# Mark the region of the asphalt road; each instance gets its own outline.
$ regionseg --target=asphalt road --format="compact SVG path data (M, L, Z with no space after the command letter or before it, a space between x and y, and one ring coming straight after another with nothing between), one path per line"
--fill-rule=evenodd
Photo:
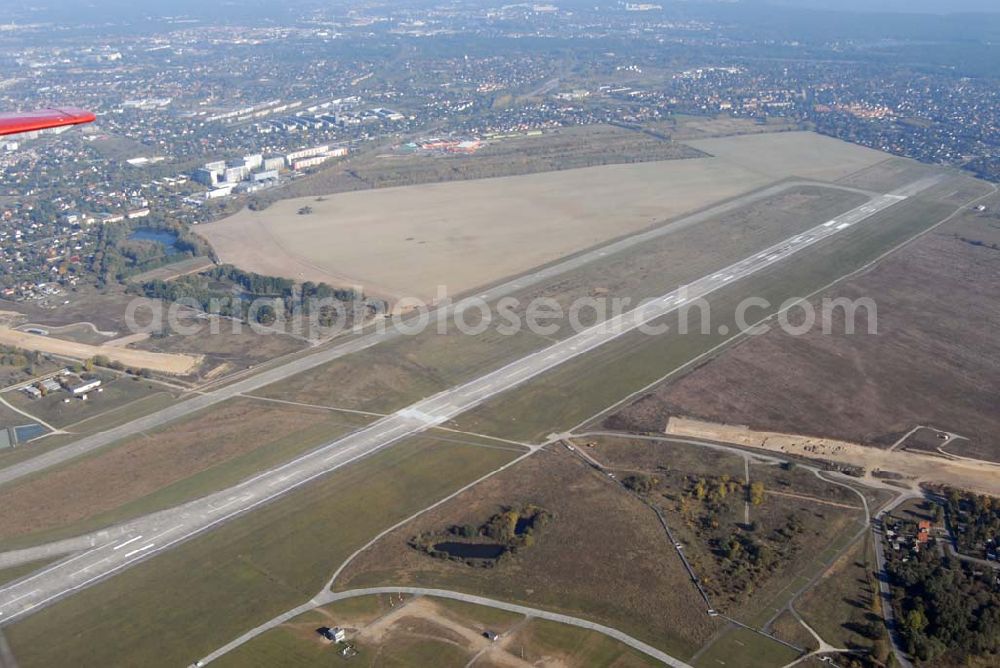
M449 420L564 363L674 311L690 301L702 298L732 283L777 264L807 248L856 225L904 200L906 195L895 193L874 198L868 203L707 276L480 377L417 402L300 457L224 490L181 506L141 518L119 527L119 536L107 543L73 556L0 590L0 624L11 622L237 516L262 505L340 467ZM237 384L245 392L276 380L253 377ZM334 350L356 350L376 344L370 337L352 341ZM560 271L555 265L532 275L537 282ZM908 194L933 185L936 181L920 181L907 190ZM284 367L267 372L282 377L289 375ZM525 278L504 285L523 286ZM584 262L583 255L573 261ZM308 364L306 359L294 363Z
M912 663L908 659L902 644L902 640L892 604L892 594L884 553L884 537L882 528L884 517L896 507L907 500L921 497L915 493L901 495L890 504L878 512L872 525L873 540L880 595L881 606L885 623L896 660L897 664L902 668L914 668Z
M211 391L195 395L159 411L114 428L84 437L72 443L0 470L0 486L58 465L139 433L152 430L240 395L250 393L303 372L405 335L387 322L384 331L374 329L338 344L295 359ZM799 186L809 185L860 192L855 189L809 181L792 181L778 184L728 201L669 223L568 258L531 273L485 289L474 297L491 302L529 287L534 286L612 254L619 253L755 202ZM447 318L472 306L468 299L441 308Z

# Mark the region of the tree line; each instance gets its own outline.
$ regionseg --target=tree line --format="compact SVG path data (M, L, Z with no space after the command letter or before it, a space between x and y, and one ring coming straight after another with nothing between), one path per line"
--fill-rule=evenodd
M894 600L897 610L901 635L910 654L928 665L938 665L946 660L957 665L966 663L970 658L997 655L1000 651L1000 593L995 580L998 574L990 568L979 574L970 567L957 560L939 556L934 550L926 550L908 561L894 560L888 563L889 575L894 588Z
M958 490L950 488L945 493L947 515L960 552L981 558L985 546L994 544L1000 533L1000 500L988 496L962 492Z
M172 302L183 300L193 301L201 310L244 320L252 319L263 325L273 324L279 315L288 316L298 311L309 316L318 300L330 300L349 303L363 298L353 290L335 288L325 283L306 282L297 288L293 280L244 271L231 265L221 265L201 274L182 276L170 281L152 280L130 288L132 292L149 298ZM328 304L320 304L320 325L331 326L336 311ZM266 303L253 303L258 300L271 300Z
M97 278L99 284L121 282L135 275L188 258L200 256L214 256L211 247L185 225L153 216L142 221L141 225L136 225L131 222L109 223L102 225L98 233L95 252L91 259L89 269ZM171 233L175 238L173 245L176 252L169 254L161 243L129 240L130 236L138 227Z

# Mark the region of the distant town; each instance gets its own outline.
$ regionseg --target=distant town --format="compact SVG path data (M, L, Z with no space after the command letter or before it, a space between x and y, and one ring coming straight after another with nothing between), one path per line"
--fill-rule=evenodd
M981 668L1000 665L1000 337L1000 8L980 0L243 0L35 0L6 7L0 28L0 542L0 666L424 666Z
M11 76L0 83L0 109L75 103L96 110L99 123L81 132L48 131L0 143L0 251L0 286L4 297L35 299L100 274L98 227L109 224L199 224L229 213L253 196L352 155L381 150L470 153L494 137L600 123L668 128L676 117L729 117L765 123L776 119L890 153L963 168L987 179L1000 179L1000 87L992 77L928 62L901 66L862 40L819 36L814 42L775 42L761 25L736 26L724 13L706 10L678 20L656 3L613 3L591 8L541 3L492 7L463 2L441 6L329 8L289 17L285 26L256 26L252 10L221 25L178 19L161 24L150 34L132 32L128 22L93 27L103 33L98 47L89 32L67 31L54 40L48 25L16 21L6 26L0 60ZM879 47L910 52L909 44ZM573 47L553 51L560 39Z

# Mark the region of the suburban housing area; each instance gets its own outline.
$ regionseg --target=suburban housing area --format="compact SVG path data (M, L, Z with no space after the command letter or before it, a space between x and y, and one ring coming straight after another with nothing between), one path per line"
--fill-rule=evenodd
M13 136L0 155L0 666L389 666L986 668L1000 661L1000 340L1000 219L994 106L998 73L981 64L1000 28L993 14L929 17L743 3L282 3L247 2L238 9L191 5L69 9L59 31L49 5L16 11L0 55L15 73L0 90L51 107L48 95L79 97L98 111L94 125Z

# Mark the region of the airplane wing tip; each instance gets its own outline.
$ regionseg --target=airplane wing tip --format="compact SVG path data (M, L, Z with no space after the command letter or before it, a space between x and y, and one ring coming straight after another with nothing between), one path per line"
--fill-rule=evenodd
M29 132L58 127L91 123L96 120L96 115L87 110L71 107L47 109L28 112L0 114L0 135L8 135Z

